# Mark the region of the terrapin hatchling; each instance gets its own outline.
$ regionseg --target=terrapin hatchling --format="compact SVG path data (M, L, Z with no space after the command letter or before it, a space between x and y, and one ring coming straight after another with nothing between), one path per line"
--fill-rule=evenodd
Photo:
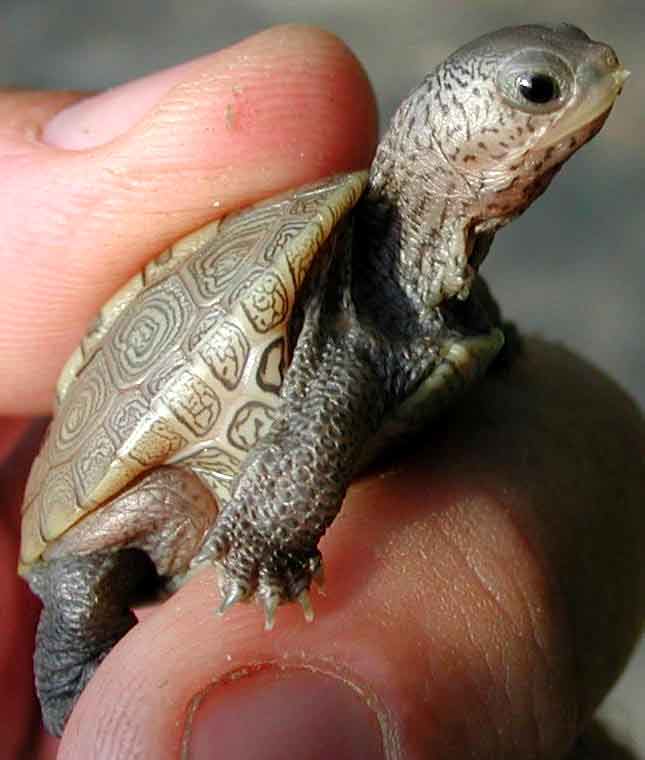
M510 27L479 38L454 53L416 88L397 110L369 171L335 176L273 198L220 219L173 245L107 302L57 383L57 410L29 479L23 506L20 572L43 601L35 658L37 688L47 729L59 735L80 692L110 649L137 622L130 606L152 587L173 587L197 566L214 563L220 572L223 609L253 596L262 603L269 629L278 605L297 599L311 618L307 589L322 566L317 544L338 513L352 475L399 435L418 429L485 370L504 344L504 324L477 271L498 229L522 212L542 193L560 166L601 128L626 76L613 51L571 25Z

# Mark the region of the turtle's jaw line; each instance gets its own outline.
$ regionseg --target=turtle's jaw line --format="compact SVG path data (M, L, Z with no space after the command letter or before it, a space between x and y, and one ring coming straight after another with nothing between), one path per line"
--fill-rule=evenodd
M630 76L630 72L621 66L601 78L597 83L590 88L590 92L582 103L569 115L565 114L558 125L547 131L544 137L533 147L543 149L547 149L557 145L577 134L589 129L590 137L599 130L591 128L598 122L598 129L602 126L622 88L626 79Z

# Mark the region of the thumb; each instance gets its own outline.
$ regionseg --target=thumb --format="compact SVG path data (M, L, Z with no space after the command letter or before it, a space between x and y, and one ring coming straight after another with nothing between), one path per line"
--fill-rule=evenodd
M375 104L364 72L349 50L335 37L314 28L287 26L261 33L230 48L87 99L72 93L0 93L0 324L0 374L0 414L31 414L48 410L57 373L98 307L146 261L185 233L233 209L313 178L366 165L373 151L376 128Z

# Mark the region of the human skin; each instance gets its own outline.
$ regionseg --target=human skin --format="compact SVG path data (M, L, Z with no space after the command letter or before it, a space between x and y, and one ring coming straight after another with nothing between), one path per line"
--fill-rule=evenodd
M218 618L215 573L203 570L166 603L140 611L141 623L110 653L79 701L58 749L61 758L204 758L354 757L447 758L564 758L623 666L645 618L644 424L639 409L611 380L561 347L529 339L524 355L510 369L496 372L420 440L388 458L352 485L341 515L321 544L327 573L325 595L312 593L317 622L308 626L298 608L280 608L273 632L264 633L260 609L240 605ZM217 215L318 177L367 165L375 145L376 113L367 78L350 52L335 37L309 28L282 26L226 50L90 99L71 93L0 92L0 414L0 496L3 502L0 664L3 680L0 743L8 757L54 757L58 743L41 734L30 666L37 606L15 571L21 489L41 430L31 419L49 413L57 373L99 306L136 270L175 239Z

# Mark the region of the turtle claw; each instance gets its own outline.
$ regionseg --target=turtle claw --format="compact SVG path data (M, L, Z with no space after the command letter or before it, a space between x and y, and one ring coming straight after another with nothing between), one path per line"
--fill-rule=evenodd
M304 614L305 620L309 623L313 622L315 615L313 607L311 603L310 597L307 589L305 589L297 595L297 600L300 605L302 609Z
M235 581L230 581L227 586L225 593L220 605L217 610L217 615L223 615L226 611L228 609L237 603L245 599L247 595L246 589L239 583Z
M232 548L229 540L226 536L221 543L229 547L228 554L221 560L211 558L211 563L217 568L221 600L217 612L220 616L235 604L254 598L264 611L264 630L269 631L274 628L277 610L283 603L298 602L307 622L312 622L315 616L309 593L312 581L322 586L323 574L321 555L316 551L301 557L295 552L286 553L282 547L260 546L259 556L249 556L236 547ZM213 542L213 546L219 545L219 537L215 536L218 540Z
M319 589L323 589L325 582L325 578L324 567L322 563L322 560L318 559L318 560L311 570L312 576L312 580L315 582Z
M265 621L264 630L269 631L273 629L275 621L275 614L280 602L280 596L276 593L271 593L262 597L262 602L264 607Z

